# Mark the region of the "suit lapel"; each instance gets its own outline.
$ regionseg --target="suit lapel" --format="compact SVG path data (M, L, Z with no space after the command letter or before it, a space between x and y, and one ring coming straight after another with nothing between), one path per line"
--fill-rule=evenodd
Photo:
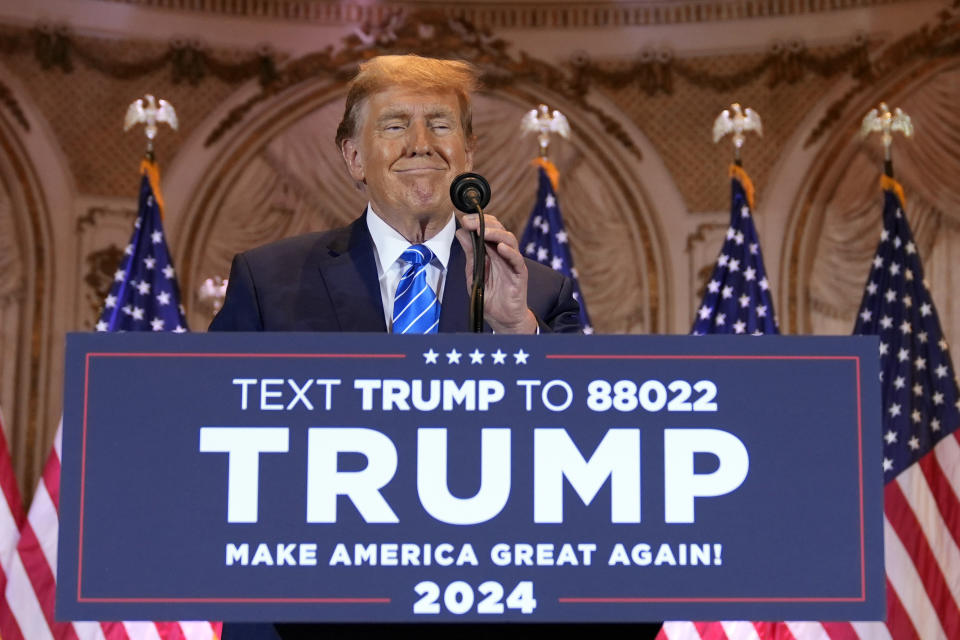
M438 331L442 333L469 332L469 296L467 292L465 280L465 256L458 240L454 237L446 271L443 297Z
M319 269L327 288L341 331L356 332L386 332L380 288L372 242L364 215L354 222L329 244L327 253L321 257Z

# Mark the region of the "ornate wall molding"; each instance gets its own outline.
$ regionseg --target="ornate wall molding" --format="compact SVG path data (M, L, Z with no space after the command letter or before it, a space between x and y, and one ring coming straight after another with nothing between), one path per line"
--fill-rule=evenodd
M535 29L621 27L700 23L804 15L901 3L910 0L730 0L723 2L704 0L637 0L613 3L586 2L582 0L522 1L505 4L494 2L449 3L432 0L369 4L357 2L332 3L326 0L101 0L107 2L194 13L338 25L362 22L378 23L397 14L426 9L440 10L446 17L464 19L483 27Z

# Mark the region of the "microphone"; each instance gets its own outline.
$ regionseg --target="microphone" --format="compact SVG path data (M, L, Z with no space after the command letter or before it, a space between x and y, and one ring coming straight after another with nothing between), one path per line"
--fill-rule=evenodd
M473 213L487 206L491 196L491 189L487 180L477 173L464 173L456 177L451 184L450 191L450 197L455 207L462 212Z
M483 318L486 251L483 239L485 232L483 209L489 203L491 195L490 185L485 178L475 173L463 173L454 179L450 187L450 197L455 207L462 212L478 214L479 230L471 233L474 251L473 285L471 293L470 320L472 331L476 333L483 333Z

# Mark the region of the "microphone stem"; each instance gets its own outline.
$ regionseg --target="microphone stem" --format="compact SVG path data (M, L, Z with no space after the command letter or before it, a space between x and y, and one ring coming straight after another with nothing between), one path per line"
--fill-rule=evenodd
M478 213L478 222L479 230L472 233L474 253L473 285L471 295L470 315L471 319L471 330L475 333L483 333L484 305L485 265L486 258L484 213L477 202L476 209Z

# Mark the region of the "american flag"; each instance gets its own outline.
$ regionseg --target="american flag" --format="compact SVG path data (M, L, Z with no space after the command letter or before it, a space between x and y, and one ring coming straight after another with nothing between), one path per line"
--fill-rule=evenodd
M572 279L574 289L573 296L581 306L579 320L585 334L592 334L593 330L579 284L577 271L574 266L569 246L569 239L565 229L556 196L554 183L557 170L549 161L539 159L539 184L536 202L520 241L520 246L525 256L548 266ZM548 177L548 171L554 178Z
M19 531L23 521L23 507L2 422L0 418L0 489L3 495L3 501L0 505L0 593L4 593L8 576L19 538ZM5 598L0 598L0 637L7 637L7 623L11 618L12 614Z
M752 183L744 170L734 164L731 168L731 216L725 239L710 279L707 284L702 303L697 311L692 330L692 335L721 334L775 334L779 333L757 233L752 216Z
M667 623L658 638L671 640L728 639L752 638L765 640L848 639L960 639L960 420L960 394L945 339L924 276L917 248L905 215L902 187L890 178L884 177L883 229L865 289L854 334L879 334L882 386L885 494L884 544L887 581L887 622L691 623Z
M4 640L147 640L210 640L220 635L220 623L205 622L56 622L54 617L62 431L61 424L27 517L20 530L20 538L12 558L5 592L8 615L0 619L0 634ZM139 210L133 235L97 325L99 331L149 330L186 332L186 322L179 301L179 292L163 232L156 165L144 160L139 203Z

